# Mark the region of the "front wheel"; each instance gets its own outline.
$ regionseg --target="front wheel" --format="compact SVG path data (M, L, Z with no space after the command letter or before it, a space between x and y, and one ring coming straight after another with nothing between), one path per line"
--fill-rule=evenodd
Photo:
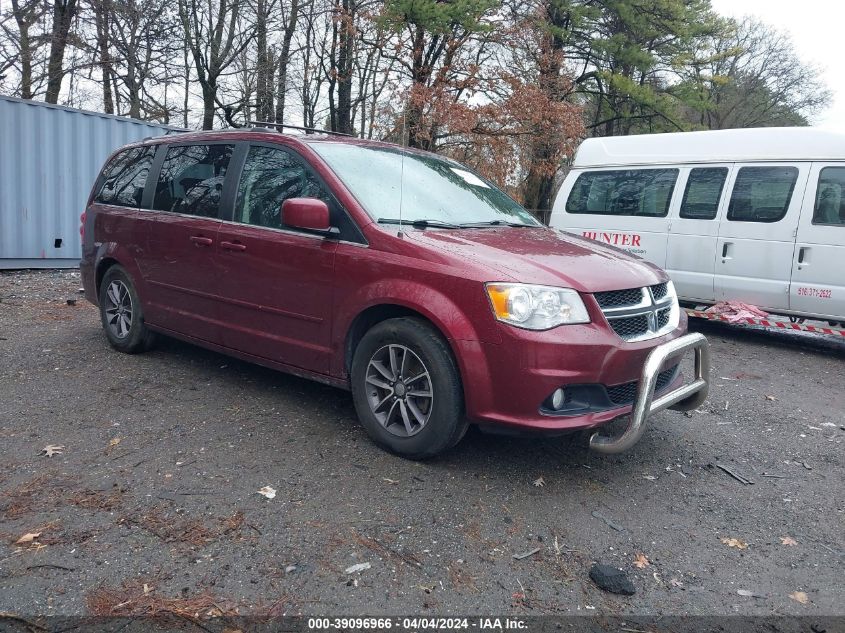
M469 427L464 415L462 390L458 369L447 343L430 325L418 318L395 318L378 323L364 335L354 354L351 376L353 398L358 416L368 433L375 442L398 454L415 459L432 457L456 445Z
M101 321L109 343L117 350L127 353L136 353L147 350L153 342L153 335L144 324L142 308L136 291L126 270L118 265L114 265L106 271L99 289L99 301Z

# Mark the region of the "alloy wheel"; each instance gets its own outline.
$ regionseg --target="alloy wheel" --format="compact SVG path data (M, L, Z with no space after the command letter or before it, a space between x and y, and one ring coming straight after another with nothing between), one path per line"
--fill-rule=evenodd
M119 339L124 339L130 334L133 318L133 309L131 296L128 288L122 280L114 279L109 285L106 292L106 302L105 311L108 328L113 335Z
M365 381L368 401L372 412L380 424L389 432L400 437L409 437L417 434L424 428L430 417L434 401L433 387L428 369L419 356L406 346L397 344L390 344L381 348L374 353L368 364Z

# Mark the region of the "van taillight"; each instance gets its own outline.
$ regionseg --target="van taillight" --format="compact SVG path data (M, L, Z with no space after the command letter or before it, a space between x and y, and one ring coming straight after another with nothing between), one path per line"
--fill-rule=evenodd
M79 231L80 233L81 238L84 239L85 224L86 214L84 211L80 216L80 222L81 222Z

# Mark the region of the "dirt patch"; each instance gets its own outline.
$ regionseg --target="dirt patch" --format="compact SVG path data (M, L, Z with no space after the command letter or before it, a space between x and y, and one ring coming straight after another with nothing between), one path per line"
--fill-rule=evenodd
M139 527L154 535L165 543L198 547L202 547L224 536L238 539L245 522L245 517L243 511L237 511L228 516L208 519L189 519L185 520L176 518L173 513L161 506L154 506L145 513L138 515L124 515L117 520L118 525L131 525Z

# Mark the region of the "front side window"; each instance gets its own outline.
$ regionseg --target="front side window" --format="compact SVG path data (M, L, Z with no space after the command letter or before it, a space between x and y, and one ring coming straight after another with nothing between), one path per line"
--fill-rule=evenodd
M845 226L845 178L845 167L826 167L821 170L817 190L812 223L822 225Z
M668 213L669 206L678 174L678 169L637 169L635 170L621 170L585 172L579 175L566 203L566 209L568 213L625 216L665 217Z
M253 225L274 228L282 228L281 217L281 205L286 199L301 197L318 198L330 205L330 197L309 168L283 149L255 146L250 148L243 170L239 184L234 217L235 221Z
M194 145L190 146L173 146L168 149L158 180L153 206L157 210L169 211L211 218L218 216L224 181L233 150L233 145Z
M322 141L309 144L330 166L373 219L389 223L395 222L401 217L404 222L427 222L447 224L452 228L461 228L512 223L521 226L540 226L530 213L498 188L456 162L429 154L386 146L370 146Z
M716 218L720 199L728 172L727 168L720 167L718 168L695 168L690 171L680 209L680 218L711 220Z
M732 194L727 217L731 221L756 222L770 223L779 221L785 216L790 203L798 175L798 169L794 167L742 167L738 173Z
M103 170L102 184L94 199L97 203L140 208L147 178L156 150L155 146L147 146L128 149L116 155Z

